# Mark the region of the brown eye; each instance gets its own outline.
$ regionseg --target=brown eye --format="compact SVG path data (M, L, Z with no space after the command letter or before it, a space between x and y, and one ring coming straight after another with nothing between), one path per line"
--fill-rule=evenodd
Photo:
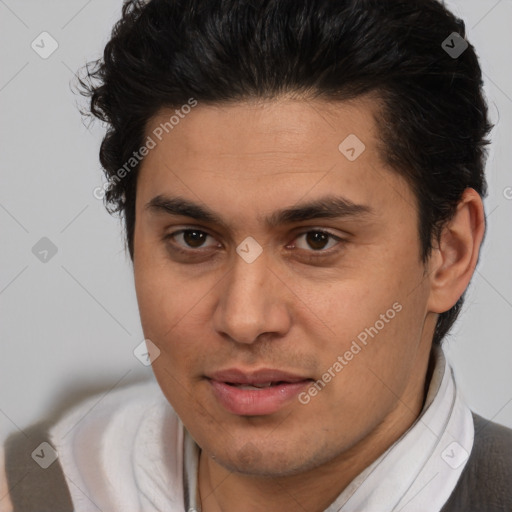
M166 236L165 238L173 240L176 245L181 249L185 250L190 249L197 249L205 247L212 247L217 245L212 237L207 233L203 231L195 229L186 229L177 231ZM210 237L214 243L212 244L206 245L204 244Z
M329 236L324 233L320 232L310 232L306 234L306 241L310 247L316 250L324 249L327 244L329 240Z
M183 239L188 246L195 248L200 247L204 242L208 235L204 232L193 230L187 230L183 232Z
M301 248L298 243L297 246L298 248L307 250L320 251L324 250L329 249L337 244L340 240L339 238L325 231L317 230L312 230L298 236L297 240L304 239L306 246L302 245Z

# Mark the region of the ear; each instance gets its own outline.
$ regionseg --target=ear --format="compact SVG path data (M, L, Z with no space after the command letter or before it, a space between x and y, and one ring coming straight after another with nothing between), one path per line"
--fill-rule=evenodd
M435 313L441 313L447 311L454 305L464 292L469 284L477 263L481 244L483 240L485 229L485 218L483 204L479 195L473 188L467 188L463 194L454 216L443 229L440 238L438 247L434 247L429 261L430 287L430 294L427 306L428 310Z

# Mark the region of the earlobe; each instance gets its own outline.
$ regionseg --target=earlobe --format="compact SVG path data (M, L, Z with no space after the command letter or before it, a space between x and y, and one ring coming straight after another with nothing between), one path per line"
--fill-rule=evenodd
M429 312L442 313L449 310L456 303L468 286L478 261L479 253L485 230L485 220L483 204L480 196L473 188L467 188L464 192L453 217L443 229L439 241L439 245L435 250L431 261L430 294L428 305Z

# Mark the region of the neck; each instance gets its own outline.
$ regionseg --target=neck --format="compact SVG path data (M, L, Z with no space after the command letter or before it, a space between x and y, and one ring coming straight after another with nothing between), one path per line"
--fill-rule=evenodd
M336 456L326 464L301 473L288 476L280 476L264 477L231 472L202 451L199 462L199 486L202 512L281 512L285 510L301 509L316 512L323 512L351 482L359 474L391 446L414 422L422 410L431 373L432 364L428 365L428 356L418 374L426 376L407 387L393 411L363 439L345 452Z

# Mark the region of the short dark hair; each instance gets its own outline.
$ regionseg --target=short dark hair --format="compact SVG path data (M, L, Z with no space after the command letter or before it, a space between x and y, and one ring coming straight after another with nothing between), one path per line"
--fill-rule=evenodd
M109 213L119 212L124 217L127 244L132 260L135 219L135 199L138 164L121 180L113 179L144 141L147 122L164 107L176 108L186 104L191 97L202 104L215 104L256 99L274 99L283 94L298 93L308 98L341 101L369 94L379 98L380 111L376 117L382 160L407 180L417 200L421 260L426 262L443 226L452 218L464 190L469 186L485 197L487 187L484 172L488 142L485 138L492 128L482 90L482 75L477 56L471 43L458 58L448 53L441 44L455 32L465 39L465 24L437 0L153 0L145 2L131 0L124 3L121 18L114 27L102 58L89 63L79 81L79 91L90 99L89 114L107 123L107 131L100 148L100 160L110 185L104 197ZM463 303L464 293L450 310L439 315L432 342L439 344L456 319Z

